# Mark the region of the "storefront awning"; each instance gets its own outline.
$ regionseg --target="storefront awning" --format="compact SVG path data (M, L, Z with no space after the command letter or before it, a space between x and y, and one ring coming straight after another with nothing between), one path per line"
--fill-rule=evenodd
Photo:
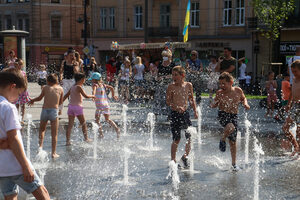
M129 44L119 45L118 50L125 50L142 49L160 49L165 48L166 44L167 43L138 43L134 44ZM191 43L177 42L171 42L170 44L170 48L191 48Z

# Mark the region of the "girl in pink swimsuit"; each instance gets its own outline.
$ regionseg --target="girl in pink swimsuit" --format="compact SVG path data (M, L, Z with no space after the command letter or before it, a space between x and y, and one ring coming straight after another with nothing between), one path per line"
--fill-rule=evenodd
M95 95L96 112L95 115L96 123L98 124L99 128L99 133L101 138L103 137L103 133L102 128L100 121L100 117L102 113L103 114L105 118L105 119L115 130L117 134L118 139L120 134L120 130L118 127L109 117L110 113L109 112L109 106L108 99L106 93L106 88L110 89L111 91L112 96L116 101L117 99L117 98L114 94L114 88L111 86L103 84L101 80L101 74L97 72L94 72L90 78L88 79L91 80L93 84L92 89L92 94Z
M93 95L87 95L84 91L82 87L82 86L85 81L85 75L82 73L75 73L74 78L76 83L75 83L64 97L63 101L69 97L70 95L70 98L68 108L68 118L69 118L67 131L66 134L66 144L67 146L71 145L70 139L72 128L74 124L75 117L77 117L82 127L83 135L84 135L84 139L87 143L88 142L92 141L88 138L87 127L83 112L83 110L82 101L83 97L88 98L95 98L95 96Z

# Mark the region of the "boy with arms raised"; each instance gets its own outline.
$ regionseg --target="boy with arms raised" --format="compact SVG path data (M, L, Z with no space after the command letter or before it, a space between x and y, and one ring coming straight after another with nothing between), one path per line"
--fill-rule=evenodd
M173 137L173 141L171 147L171 160L175 160L173 161L176 162L176 156L177 148L181 138L181 129L187 129L191 124L189 112L187 111L188 105L188 100L194 111L195 118L198 118L198 114L197 114L195 101L193 95L193 87L191 83L184 81L185 75L185 71L183 67L179 66L175 66L172 70L172 75L173 83L170 84L167 89L166 100L167 105L171 108L170 124ZM185 148L185 154L181 158L185 168L189 168L187 155L188 157L190 150L191 137L190 133L185 132L185 136L187 141Z
M44 102L40 118L39 141L39 147L42 148L43 144L44 137L48 120L51 122L51 126L52 146L52 158L56 158L60 156L56 153L57 136L58 132L58 127L59 123L58 118L58 111L59 105L62 105L64 92L63 94L63 88L59 85L58 78L56 74L50 74L47 78L47 85L42 88L42 90L41 94L37 97L33 99L27 104L32 105L34 104L34 102L42 100L44 97Z
M50 199L47 189L43 186L30 161L26 157L20 131L21 127L17 110L15 106L11 102L16 101L21 93L25 91L27 84L23 75L14 69L8 69L0 73L0 138L1 142L0 157L0 188L6 200L11 199L17 199L18 189L18 185L28 193L32 193L36 199ZM4 140L8 148L4 149L3 139Z
M283 130L287 137L294 147L294 152L290 155L293 156L297 153L299 154L300 150L299 146L300 144L300 60L297 60L292 63L291 68L292 74L293 72L294 78L292 84L290 99L290 101L288 105L287 110L289 110L288 117L287 117L283 126ZM289 130L292 124L293 124L295 123L297 127L296 134L296 140L293 134Z
M249 106L242 89L238 87L232 87L234 81L232 75L227 72L223 72L219 78L219 84L220 90L217 91L214 101L211 105L212 108L219 108L218 114L218 118L220 123L224 128L223 135L220 141L219 147L222 152L226 152L226 138L230 139L229 140L230 148L232 160L232 164L233 170L237 170L236 165L236 141L237 133L238 107L241 102L246 110L250 109L250 106Z

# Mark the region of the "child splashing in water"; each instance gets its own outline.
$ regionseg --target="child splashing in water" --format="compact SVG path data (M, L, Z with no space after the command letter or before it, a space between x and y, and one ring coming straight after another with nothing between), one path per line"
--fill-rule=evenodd
M226 138L228 138L229 142L232 160L232 170L235 171L237 170L236 163L236 149L237 151L236 143L237 131L238 111L238 107L240 103L249 111L250 107L244 94L242 89L238 87L232 87L234 81L233 77L227 72L223 72L219 78L219 84L220 90L217 91L214 101L211 105L212 109L213 108L219 107L218 118L220 123L224 128L223 134L219 145L220 151L225 152L226 150Z
M74 124L74 120L76 116L82 126L83 136L84 134L84 139L87 143L88 142L92 141L88 138L87 127L83 112L82 100L82 96L86 98L95 98L95 96L93 95L87 95L84 91L82 87L85 81L85 75L82 73L77 73L74 75L75 81L77 83L75 83L64 97L63 101L69 97L70 95L70 98L68 108L68 116L69 120L68 125L66 136L66 144L67 146L71 145L70 139L72 128Z
M273 115L275 104L277 101L277 97L276 92L277 84L275 80L274 79L274 72L269 72L268 75L268 81L266 81L267 100L267 112L265 116L268 117L273 117Z
M117 98L114 94L114 88L111 86L103 84L101 80L101 74L97 72L94 72L90 78L88 79L91 80L93 84L92 89L92 94L95 95L96 112L95 115L96 122L99 126L99 133L101 138L103 137L103 133L102 128L100 121L100 117L102 113L103 114L105 118L105 119L115 130L117 134L118 139L119 138L120 132L120 130L116 124L110 119L109 118L110 113L109 112L109 106L108 99L106 93L106 88L110 89L112 96L116 101L117 99Z

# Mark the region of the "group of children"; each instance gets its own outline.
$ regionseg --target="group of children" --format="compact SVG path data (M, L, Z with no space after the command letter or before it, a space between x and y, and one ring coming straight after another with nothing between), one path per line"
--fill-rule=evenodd
M225 152L226 150L226 138L228 138L229 142L232 161L232 168L235 172L237 170L236 161L236 153L237 149L236 145L238 113L238 107L241 103L247 111L250 107L242 89L233 85L234 80L231 74L227 72L223 72L219 77L219 88L213 101L210 106L214 108L218 107L218 119L220 123L224 128L220 141L219 146L220 151ZM187 111L188 104L188 100L193 109L195 118L199 117L198 116L196 109L195 101L193 97L193 87L191 83L184 81L185 76L185 72L184 68L180 66L173 67L172 73L173 83L168 86L167 93L167 104L171 109L170 122L173 139L171 147L171 160L176 161L176 151L181 138L180 130L185 129L191 125L190 117ZM284 89L290 91L286 93L285 102L288 115L283 126L283 130L286 136L294 148L291 156L293 156L297 153L300 154L300 85L300 60L298 60L293 62L291 67L294 78L291 88L288 87ZM180 158L185 168L189 167L188 160L188 156L190 151L191 135L186 131L185 136L187 140L184 155ZM297 124L296 139L290 131L290 127L294 124ZM269 91L273 91L276 87L275 83L270 82L268 87ZM272 99L272 95L267 97Z
M0 117L0 188L6 199L13 199L17 197L17 185L21 186L26 192L31 193L38 199L50 199L49 195L46 188L42 184L35 172L30 161L26 158L20 132L21 127L16 107L10 103L19 99L19 96L25 92L27 87L27 82L23 74L17 69L8 69L0 73L0 111L2 114ZM91 141L88 137L86 123L83 112L82 97L94 99L96 104L96 120L100 126L99 118L102 113L105 118L115 129L119 137L120 131L116 124L109 119L109 106L105 92L106 88L110 89L114 97L114 91L112 87L102 83L101 78L101 74L94 72L90 79L93 83L93 90L92 95L87 95L83 89L82 86L85 81L85 75L81 73L74 74L75 83L68 92L64 95L62 87L59 85L57 75L51 74L47 76L47 84L42 90L41 94L29 102L32 106L35 102L45 98L41 115L40 137L39 144L42 148L47 121L51 121L52 143L52 157L58 157L56 150L56 146L58 126L58 113L59 107L65 99L69 98L68 114L69 118L68 130L66 135L67 139L66 145L70 145L70 136L75 116L80 120L85 141ZM233 78L229 72L223 72L219 78L219 89L214 100L211 104L211 108L219 107L218 118L224 129L220 142L219 147L222 152L226 151L226 138L228 138L231 152L233 170L236 170L236 139L238 106L240 103L247 109L251 109L243 92L239 87L233 87ZM172 71L172 76L173 82L167 88L166 100L172 111L170 117L173 140L171 147L171 159L176 162L176 152L181 136L181 130L186 128L191 125L190 117L187 110L189 102L194 111L194 117L197 118L196 104L193 95L193 85L185 80L185 72L184 68L180 66L175 66ZM288 104L289 114L283 127L283 131L294 147L293 155L300 152L299 148L300 128L300 60L292 63L292 71L295 77L292 85L290 100ZM186 132L186 137L188 141L185 148L185 154L181 157L184 167L188 167L188 156L190 151L191 135ZM289 129L290 127L293 123L297 123L297 141ZM99 130L101 136L103 136L101 126Z

